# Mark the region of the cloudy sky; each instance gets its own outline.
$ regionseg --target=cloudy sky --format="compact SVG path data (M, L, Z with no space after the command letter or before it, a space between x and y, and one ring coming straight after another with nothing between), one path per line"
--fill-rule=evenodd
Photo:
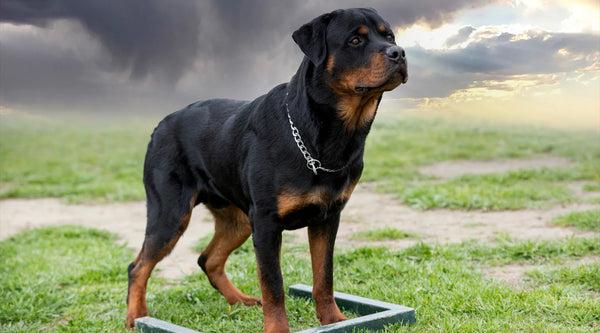
M337 8L368 5L376 9L395 28L398 44L405 47L409 61L409 83L384 96L383 110L452 115L470 114L500 120L514 120L560 126L570 125L600 128L600 3L596 0L469 0L291 1L276 0L254 1L228 0L199 1L183 0L110 0L105 1L63 0L1 0L0 5L0 113L26 113L81 112L115 115L132 114L166 114L199 99L218 97L249 99L263 94L276 84L288 81L299 65L302 55L290 36L293 31L316 16Z

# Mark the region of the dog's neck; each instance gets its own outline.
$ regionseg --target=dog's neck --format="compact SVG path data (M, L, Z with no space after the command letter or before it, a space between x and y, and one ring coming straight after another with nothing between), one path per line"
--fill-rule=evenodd
M291 80L287 87L288 96L287 101L291 116L301 134L305 144L315 158L319 159L325 167L335 169L341 168L358 159L362 159L366 137L370 129L379 100L372 111L374 116L357 126L349 126L349 122L355 122L355 118L346 115L352 115L355 110L340 110L340 103L331 104L331 101L338 101L338 96L323 80L322 69L316 68L311 61L305 58L297 72Z

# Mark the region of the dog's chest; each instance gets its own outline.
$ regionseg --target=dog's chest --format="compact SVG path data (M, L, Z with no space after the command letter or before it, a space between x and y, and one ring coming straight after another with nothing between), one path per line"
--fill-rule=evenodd
M286 228L295 229L321 221L333 214L339 213L350 197L355 187L356 183L352 183L340 189L333 189L326 187L315 187L309 190L301 191L288 187L281 189L277 198L277 216L286 224Z

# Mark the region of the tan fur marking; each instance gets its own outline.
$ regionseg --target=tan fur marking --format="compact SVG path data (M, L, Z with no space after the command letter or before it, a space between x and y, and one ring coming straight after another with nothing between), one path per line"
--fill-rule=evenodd
M382 24L380 25L379 25L378 29L380 32L384 32L386 31L386 27Z
M310 248L312 272L313 272L313 299L315 300L317 317L322 325L325 325L345 320L347 319L340 311L333 297L333 290L326 285L326 269L325 256L329 249L329 235L321 231L319 226L308 227L309 244Z
M147 282L150 276L152 270L156 263L150 263L143 266L135 272L135 277L129 290L129 296L127 310L126 325L129 330L135 326L135 319L149 315L148 314L145 295L146 293Z
M325 189L321 188L315 188L309 192L303 193L299 193L285 189L281 191L277 198L278 204L278 216L281 218L294 211L306 206L313 204L326 204L329 200L329 195Z
M330 55L327 60L326 70L329 74L333 74L333 69L335 61L335 59L333 55Z
M353 92L356 86L378 86L384 83L387 78L387 61L382 53L374 53L365 67L358 68L347 72L342 75L343 81Z
M153 269L160 260L170 253L180 237L185 231L189 223L192 211L196 201L197 193L190 200L188 213L182 217L180 228L171 240L167 244L163 246L160 252L154 257L143 256L144 246L134 261L134 267L131 273L133 280L129 290L129 294L126 321L126 326L129 330L135 326L135 319L148 315L146 300L146 293L147 283Z
M358 33L364 35L366 35L368 32L368 28L364 26L362 26L358 29Z
M147 282L155 266L162 258L158 259L144 260L139 254L136 259L135 268L132 270L133 280L129 289L128 302L127 307L126 326L129 330L135 326L135 319L146 316L148 316L148 313L146 301L146 294Z
M357 184L357 182L352 182L354 183L349 184L336 199L336 200L347 201L349 200Z
M241 292L228 278L225 272L225 263L232 251L242 245L251 234L251 229L249 220L245 213L237 207L233 205L222 209L216 209L209 205L206 205L215 218L215 234L206 249L202 252L202 256L206 259L205 265L206 273L214 287L225 297L229 304L243 303L247 306L258 305L259 298L249 296Z
M342 97L338 104L338 109L340 117L345 121L346 127L349 131L353 131L361 127L366 123L372 120L375 116L378 104L379 97L381 96L381 92L377 94L365 96L361 98L356 96Z
M264 321L264 333L279 332L289 332L289 324L287 319L287 315L285 307L285 300L283 304L278 304L279 300L275 299L271 293L268 285L262 280L262 276L260 268L260 265L257 265L257 270L262 298L262 306Z
M163 258L170 253L183 233L184 233L188 226L191 218L192 211L196 202L197 194L195 194L192 198L189 203L189 210L187 214L183 216L181 220L181 224L180 228L175 235L169 242L166 246L164 246L162 250L159 254L159 258L156 263L158 263Z
M387 62L382 53L376 53L371 56L370 61L366 66L344 72L340 77L340 81L330 83L331 88L335 91L338 96L338 101L337 108L339 112L339 116L346 122L346 128L350 131L354 131L372 119L375 115L378 104L378 100L382 93L381 91L370 94L364 95L359 94L355 91L356 87L378 87L384 84L388 78L387 71Z

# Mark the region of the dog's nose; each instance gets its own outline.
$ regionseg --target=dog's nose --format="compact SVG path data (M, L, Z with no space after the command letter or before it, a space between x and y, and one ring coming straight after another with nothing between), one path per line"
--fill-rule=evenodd
M385 50L385 56L390 60L396 62L405 62L406 58L406 54L403 48L393 45L395 46L391 46Z

